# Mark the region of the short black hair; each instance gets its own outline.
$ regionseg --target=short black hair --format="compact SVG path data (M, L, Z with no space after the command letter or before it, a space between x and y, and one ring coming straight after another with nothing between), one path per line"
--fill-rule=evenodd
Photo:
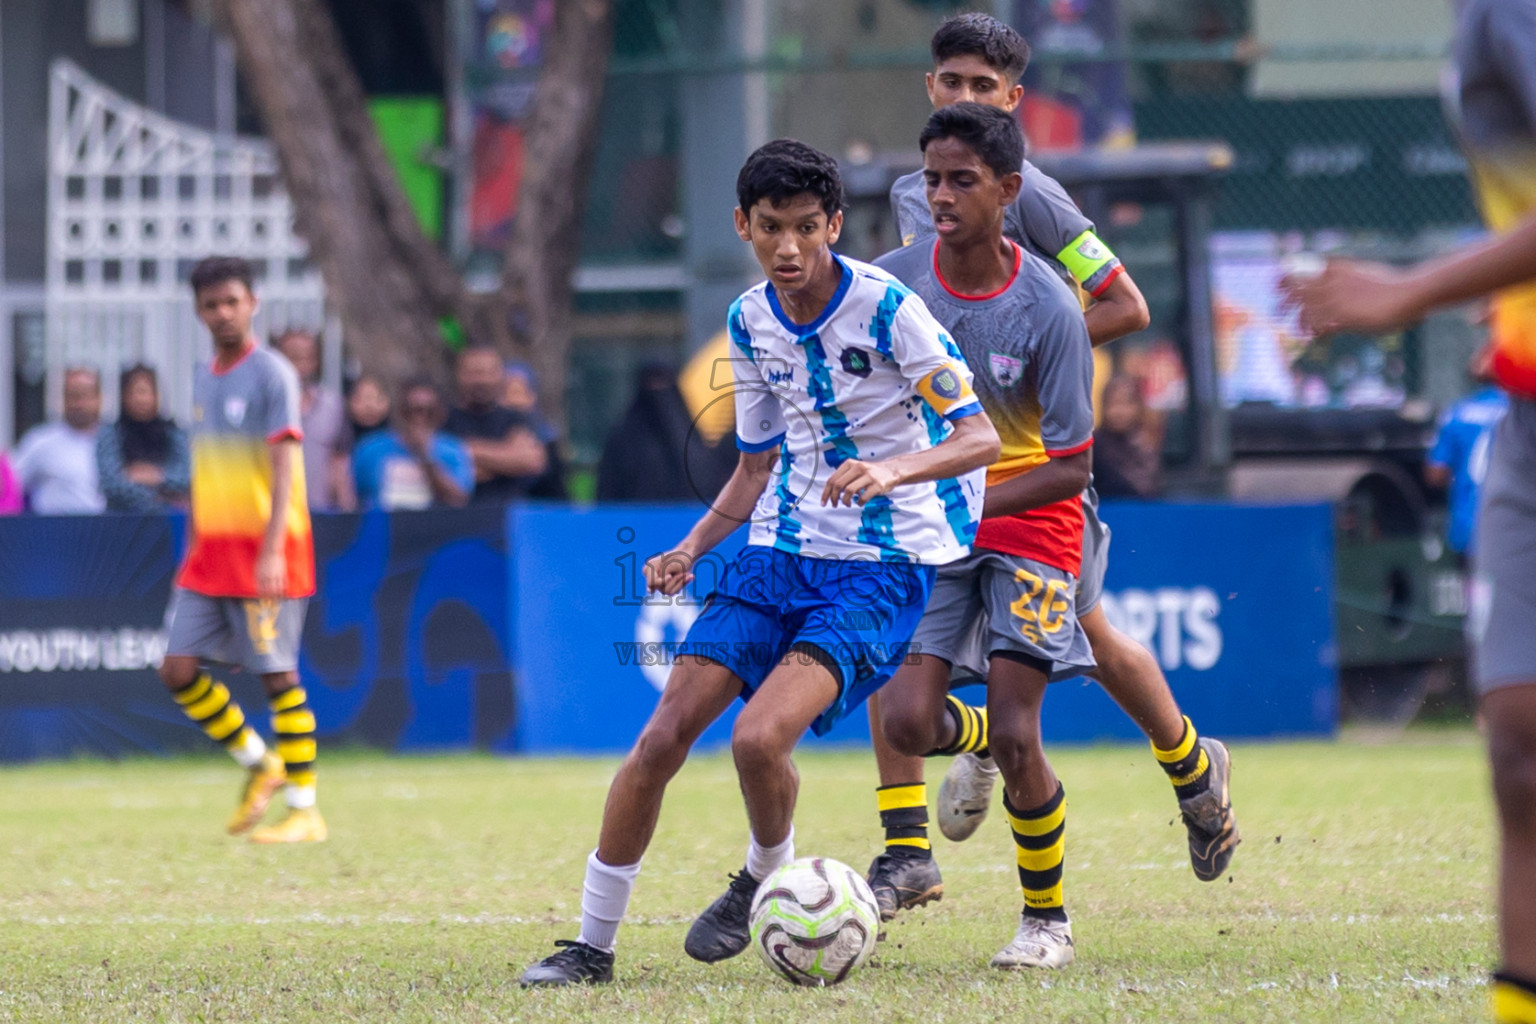
M189 281L195 297L203 289L230 281L238 281L244 285L248 291L254 294L254 273L249 262L240 257L214 256L199 261L192 269Z
M126 396L129 387L133 380L140 377L147 379L158 395L158 378L157 371L151 366L140 361L126 367L120 372L120 396Z
M953 138L966 145L999 177L1020 171L1025 156L1025 146L1022 131L1012 115L998 108L973 102L962 102L937 109L932 113L919 138L920 148L924 153L932 141Z
M796 140L777 139L760 147L749 156L738 175L737 198L739 207L746 215L759 200L767 198L773 206L778 206L797 196L809 194L817 198L823 210L829 218L842 209L844 193L837 162L830 156Z
M930 47L935 66L956 57L976 55L1011 84L1017 82L1027 67L1030 57L1030 49L1024 38L1014 29L994 16L979 12L968 12L953 16L942 23L932 37Z

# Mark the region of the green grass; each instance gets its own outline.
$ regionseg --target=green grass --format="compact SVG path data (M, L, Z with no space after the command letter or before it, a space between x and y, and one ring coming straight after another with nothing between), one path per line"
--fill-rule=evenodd
M696 759L675 782L620 941L617 985L584 991L519 991L517 972L575 931L581 877L614 761L497 760L483 757L396 758L343 754L322 762L322 801L333 836L323 847L261 848L221 835L239 775L220 760L52 765L0 770L0 1021L598 1021L947 1022L970 1021L1464 1021L1482 1019L1483 979L1494 955L1490 900L1492 828L1481 749L1471 732L1437 732L1377 742L1361 737L1335 744L1237 745L1234 794L1245 838L1228 879L1201 885L1190 874L1169 788L1142 746L1055 750L1052 758L1069 791L1067 892L1079 953L1075 965L1051 975L996 972L986 960L1013 935L1019 898L1006 829L998 814L966 845L936 841L947 897L892 923L873 963L833 990L794 990L750 955L710 967L688 960L680 948L687 924L743 861L746 828L731 764L720 755ZM865 753L804 755L798 851L839 858L862 869L878 848L871 762Z

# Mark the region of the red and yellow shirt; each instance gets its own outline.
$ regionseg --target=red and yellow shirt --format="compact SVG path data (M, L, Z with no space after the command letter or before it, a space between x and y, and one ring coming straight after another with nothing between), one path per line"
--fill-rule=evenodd
M285 598L307 597L314 593L315 569L302 456L298 445L280 442L301 439L299 382L295 370L283 357L253 343L243 356L227 368L199 365L194 381L192 437L191 540L177 585L210 597L257 598L255 566L272 513L274 459L290 459L292 485L284 515L282 547L286 562Z
M1454 52L1455 89L1452 97L1458 110L1458 127L1466 149L1485 222L1493 232L1503 234L1536 213L1536 5L1495 0L1468 0L1461 10ZM1513 394L1536 399L1536 281L1501 290L1494 298L1492 315L1493 371L1500 385Z

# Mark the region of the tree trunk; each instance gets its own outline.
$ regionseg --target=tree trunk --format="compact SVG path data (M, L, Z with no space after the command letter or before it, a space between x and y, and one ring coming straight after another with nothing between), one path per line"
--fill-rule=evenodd
M452 263L422 231L379 141L359 82L323 0L215 0L221 21L235 42L240 67L277 151L300 231L324 277L330 299L345 324L349 346L365 367L391 384L416 373L441 376L445 368L438 324L445 316L458 320L473 338L491 343L508 355L527 355L539 373L545 413L562 429L571 319L571 277L576 263L585 190L594 155L603 83L612 42L612 13L610 0L559 0L526 133L527 160L516 222L507 250L501 290L489 296L469 295ZM513 305L522 308L526 330L515 339L508 314ZM437 0L425 0L429 10L443 7Z
M294 206L298 227L325 279L329 298L345 325L349 346L366 370L391 384L420 373L442 378L444 372L438 323L444 316L475 318L454 268L421 229L377 138L360 85L322 0L218 0L223 21L235 43L240 66L278 152L285 184Z
M519 327L540 380L545 413L563 433L565 426L565 394L572 328L573 274L577 261L587 185L595 155L602 96L613 32L611 0L560 0L555 7L553 31L546 45L526 137L526 161L516 217L506 253L502 281L503 293L525 316Z

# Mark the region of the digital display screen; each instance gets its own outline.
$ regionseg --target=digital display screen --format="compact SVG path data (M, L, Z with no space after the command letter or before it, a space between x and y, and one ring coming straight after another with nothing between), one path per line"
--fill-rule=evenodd
M1312 338L1301 330L1294 315L1285 309L1279 283L1284 273L1284 257L1299 247L1287 246L1282 236L1268 232L1215 233L1210 242L1214 339L1221 397L1227 408L1253 403L1295 409L1376 409L1401 407L1406 398L1406 364L1401 333L1376 337L1341 335L1325 339Z

